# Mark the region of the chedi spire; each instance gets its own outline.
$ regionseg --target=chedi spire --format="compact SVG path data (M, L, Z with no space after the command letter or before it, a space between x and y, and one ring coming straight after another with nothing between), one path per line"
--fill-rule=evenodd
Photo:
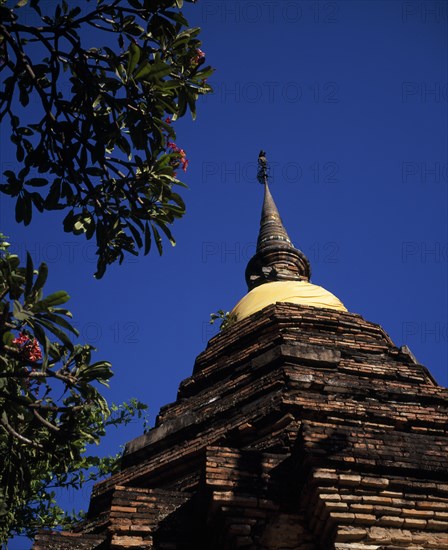
M294 247L284 227L279 213L269 189L268 182L268 166L265 151L260 151L258 162L258 170L257 179L264 187L264 199L256 252L247 265L245 276L249 291L261 284L276 281L294 280L298 281L302 280L309 281L311 273L309 260L300 250Z

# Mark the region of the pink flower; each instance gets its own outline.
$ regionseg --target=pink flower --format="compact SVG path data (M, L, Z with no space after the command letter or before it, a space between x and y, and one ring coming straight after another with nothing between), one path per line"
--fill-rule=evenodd
M29 337L25 334L22 332L20 332L19 336L13 339L12 343L18 345L18 346L22 346L24 344L29 341Z
M177 168L181 162L182 166L182 170L185 172L187 170L189 161L186 157L186 152L182 149L178 147L175 143L168 141L167 144L168 148L172 149L173 151L174 152L179 154L180 158L180 163L178 159L174 159L170 162L171 166ZM176 176L176 174L173 175Z
M197 64L203 59L205 58L205 54L201 49L197 49L196 51L196 55L192 58L192 63Z
M167 124L171 124L172 121L170 117L166 117L165 120L165 121Z
M34 362L39 360L42 359L42 352L40 348L39 344L35 338L32 343L28 353L29 353L28 358L29 360Z
M22 332L20 332L19 336L13 339L12 343L19 347L21 355L27 360L34 362L42 359L42 352L39 345L38 341L34 338L32 341L29 336Z

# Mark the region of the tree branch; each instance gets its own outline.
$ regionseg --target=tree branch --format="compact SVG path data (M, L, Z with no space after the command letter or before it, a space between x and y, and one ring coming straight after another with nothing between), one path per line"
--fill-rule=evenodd
M34 416L44 425L49 429L52 431L59 432L60 428L56 426L42 417L37 411L38 410L34 409L32 411Z
M20 441L29 445L33 446L33 447L42 449L43 447L41 444L34 442L18 433L7 421L4 417L0 417L0 423L4 428L8 434L9 434Z

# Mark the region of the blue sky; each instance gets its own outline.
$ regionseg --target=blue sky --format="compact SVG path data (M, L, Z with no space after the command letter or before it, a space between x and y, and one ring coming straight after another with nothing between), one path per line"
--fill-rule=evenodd
M259 149L265 149L272 168L271 190L291 239L311 259L312 281L336 294L349 310L383 326L397 345L407 344L420 362L427 366L440 384L448 385L447 357L448 339L447 271L448 261L447 187L448 179L447 132L448 123L447 3L434 1L342 1L334 2L273 0L262 1L203 0L184 9L192 26L202 26L203 49L216 72L210 80L216 94L201 101L195 123L189 117L177 122L178 144L187 151L190 164L185 180L190 188L182 192L187 204L187 215L173 227L178 246L165 245L165 255L134 258L110 269L102 280L95 281L94 244L64 233L57 216L36 217L28 229L15 225L12 202L0 196L0 226L21 253L28 247L37 262L46 261L50 268L48 291L66 289L73 299L68 303L82 336L98 347L97 357L112 360L115 374L106 398L117 403L135 396L149 405L152 420L161 406L175 399L179 382L191 374L194 361L216 329L208 324L209 314L220 309L230 310L245 293L244 269L255 248L262 200L262 188L254 179ZM136 423L105 438L99 450L106 455L139 434L142 428ZM12 167L7 130L1 129L0 158L4 170ZM89 490L67 496L67 506L87 506ZM16 539L11 550L25 550L30 544Z

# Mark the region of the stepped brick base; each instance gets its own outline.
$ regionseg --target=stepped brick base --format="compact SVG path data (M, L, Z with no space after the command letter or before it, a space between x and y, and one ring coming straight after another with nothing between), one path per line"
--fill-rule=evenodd
M288 304L274 304L240 322L213 338L204 352L197 358L192 376L181 383L176 402L161 409L155 428L127 444L120 473L94 486L87 520L72 533L39 533L33 550L110 550L139 549L170 550L310 550L444 549L448 547L448 439L447 390L438 386L425 367L417 363L407 348L396 348L380 326L368 322L355 314Z

